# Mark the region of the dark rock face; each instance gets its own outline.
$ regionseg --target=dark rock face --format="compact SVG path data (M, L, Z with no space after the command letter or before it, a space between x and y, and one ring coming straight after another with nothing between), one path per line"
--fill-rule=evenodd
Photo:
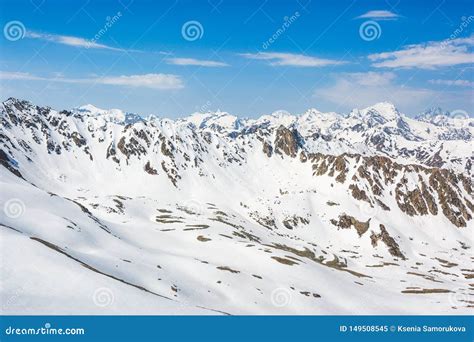
M263 152L266 156L270 158L271 157L273 153L273 149L271 145L269 143L265 142L263 144Z
M116 151L115 147L113 143L110 143L109 147L107 149L106 156L107 160L110 156L114 162L118 163L120 162L118 158L116 156Z
M369 203L370 203L370 201L365 191L360 189L357 184L350 184L349 188L351 191L352 195L355 199L365 201Z
M374 248L377 247L378 242L380 241L384 243L388 248L389 253L393 256L401 259L406 260L406 258L402 252L400 250L399 246L395 240L390 236L385 227L383 224L380 224L380 232L381 233L377 234L372 231L371 236L370 235L372 245Z
M305 151L301 151L300 154L300 160L303 164L304 163L308 160L307 153L306 155Z
M435 216L438 212L438 208L434 198L423 181L424 180L420 179L420 186L410 191L408 190L403 190L407 181L406 182L406 178L403 178L401 183L397 184L396 193L397 202L400 209L404 212L411 216L418 215L427 215L430 213Z
M369 229L370 223L370 218L367 222L360 221L353 217L345 214L341 214L338 220L332 219L331 218L331 223L336 226L344 229L348 229L352 227L353 226L356 230L359 236L362 236Z
M472 219L473 208L472 203L468 199L461 196L459 187L462 186L464 189L472 199L472 179L460 174L456 174L450 170L440 169L434 169L429 178L429 184L437 193L443 214L454 224L459 227L466 227L468 221Z
M161 165L163 170L166 174L174 186L177 187L177 181L182 178L181 177L178 173L175 167L171 167L164 162L166 161L162 161Z
M313 163L313 174L318 176L322 175L327 174L332 177L337 173L338 173L335 178L337 182L341 183L345 182L348 170L347 167L347 163L345 159L347 155L343 154L339 156L325 155L320 153L307 155L308 157Z
M125 137L122 137L117 145L117 147L127 158L128 160L132 155L134 156L138 156L143 155L146 153L146 149L142 146L138 140L133 137L130 138L128 142L127 142Z
M291 130L281 125L276 132L276 136L274 144L275 148L275 153L282 155L284 154L293 158L295 158L297 154L299 146L297 130Z
M158 174L157 170L152 167L150 161L147 161L147 162L144 167L145 172L150 173L148 174L154 175Z
M85 138L77 132L73 132L71 135L71 137L74 143L75 143L77 147L81 147L87 144L87 142Z
M299 223L303 224L304 225L309 224L309 220L306 219L302 217L296 215L292 215L294 216L286 217L282 222L285 227L286 228L291 230L296 227L297 227Z
M424 215L437 215L440 209L445 216L457 227L466 227L468 221L472 219L474 213L473 208L474 195L472 189L472 180L466 176L447 169L431 168L418 165L405 165L399 164L386 157L379 156L365 157L358 155L343 154L339 156L335 156L319 154L311 154L309 158L313 164L313 175L318 176L325 175L335 177L336 181L345 184L350 164L357 168L350 180L348 188L355 199L369 203L371 207L379 206L386 211L391 210L384 202L384 196L393 196L400 210L409 216ZM388 193L383 191L387 189L391 189Z
M4 151L0 149L0 164L2 165L11 172L18 177L23 178L20 172L12 165L13 163Z
M169 157L173 157L173 154L174 148L171 142L167 140L163 137L160 137L162 142L161 145L161 150L162 154Z

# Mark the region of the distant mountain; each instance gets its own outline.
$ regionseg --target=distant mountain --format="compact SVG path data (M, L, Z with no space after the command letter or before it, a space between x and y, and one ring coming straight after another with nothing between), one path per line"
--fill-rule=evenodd
M474 205L473 184L473 120L431 110L413 119L402 114L390 103L379 103L364 109L354 109L347 115L311 109L298 116L281 111L255 119L242 119L225 112L196 113L176 120L141 116L116 109L104 110L91 105L60 111L12 98L1 103L0 148L1 205L0 232L6 247L1 272L8 275L1 296L13 296L20 285L32 313L126 313L332 314L359 313L371 314L467 313L472 305L472 271L470 255L472 244ZM109 306L94 305L95 291L105 288L115 301ZM21 302L3 309L5 313L25 313ZM71 297L78 306L63 306ZM46 292L48 305L43 305Z

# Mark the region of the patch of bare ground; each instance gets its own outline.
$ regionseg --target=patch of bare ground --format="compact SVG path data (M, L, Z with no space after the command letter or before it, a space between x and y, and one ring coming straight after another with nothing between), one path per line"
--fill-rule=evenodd
M444 293L448 293L453 292L447 289L439 289L436 288L432 289L410 289L402 290L401 293L408 294L429 294Z
M216 268L223 271L227 271L231 273L240 273L240 271L229 268L231 267L225 266L220 266L216 267Z
M458 264L436 257L435 260L437 260L440 264L442 267L451 268L457 266L458 266Z
M248 240L252 242L260 242L260 238L254 235L243 230L239 230L241 231L233 231L233 235L241 238L244 239Z
M243 230L243 227L233 223L226 220L225 217L229 217L224 213L226 215L219 215L219 214L215 217L212 217L208 219L210 220L222 223L226 225L230 226L234 228L242 228ZM215 213L221 213L223 212L218 211Z
M209 227L209 225L203 224L188 224L185 226L189 228L184 228L183 231L201 230L208 229Z
M189 215L198 215L200 214L199 211L195 210L194 208L183 206L177 205L176 208L181 211Z
M271 258L282 264L288 265L291 266L297 264L299 264L298 263L292 260L286 258L273 256Z
M197 238L198 241L205 242L211 241L212 239L204 237L205 236L199 235Z
M265 246L281 250L292 253L301 258L305 258L324 266L332 268L340 271L347 272L357 277L362 277L373 278L369 276L349 269L348 270L346 262L341 262L338 257L334 254L334 259L326 262L326 258L322 255L318 256L312 251L305 246L303 250L299 250L282 244L274 243L275 244Z
M428 272L433 273L439 273L445 275L449 275L453 276L458 277L460 276L454 273L445 272L437 269L431 269L433 270L429 270Z
M421 277L427 280L429 280L433 282L442 283L442 281L436 280L434 276L424 274L413 272L407 272L407 274Z
M157 215L155 219L156 222L161 223L183 223L182 219L184 219L183 217L173 216L169 214L164 214L162 215Z
M257 211L249 213L249 216L254 219L257 223L266 228L270 230L276 229L276 223L274 219L270 216L260 216L260 215Z
M309 220L305 218L295 215L284 218L283 222L284 227L290 230L297 227L299 223L305 225L309 224Z
M309 297L311 296L315 298L321 298L321 296L320 295L315 293L311 293L310 291L300 291L300 294L305 295L303 296Z
M370 267L375 268L389 266L399 266L399 264L395 263L388 262L384 262L380 264L370 265L366 265L366 267Z
M382 223L378 226L380 227L380 232L381 233L377 234L372 231L370 238L371 239L371 243L374 248L378 245L378 241L382 241L388 248L388 251L392 256L400 258L403 260L407 260L406 259L404 255L401 251L398 244L393 237L390 236L385 227Z
M166 214L171 214L172 212L172 211L165 209L156 209L160 212Z

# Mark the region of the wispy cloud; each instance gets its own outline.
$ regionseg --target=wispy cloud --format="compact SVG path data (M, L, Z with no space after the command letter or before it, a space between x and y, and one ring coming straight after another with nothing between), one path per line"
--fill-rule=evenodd
M420 44L407 45L403 49L391 52L386 52L368 55L368 58L373 62L372 66L380 68L382 67L393 68L410 68L433 69L440 67L474 63L474 54L471 52L474 45L474 36L466 38L449 39L444 41L437 41Z
M145 87L155 89L180 89L184 87L183 83L180 77L176 75L168 74L146 74L142 75L119 76L115 77L106 77L97 79L98 84L99 83L111 85L118 85L136 87Z
M396 75L392 72L373 72L371 71L369 72L350 73L346 74L347 78L354 81L356 84L364 86L385 86L391 84L396 77Z
M0 79L5 80L45 80L44 78L32 75L30 73L18 72L14 72L0 71Z
M40 33L28 31L25 36L26 38L37 39L70 46L81 48L100 49L104 49L116 51L124 51L123 49L117 48L102 44L89 40L83 38L71 36L50 34L46 33Z
M470 87L474 87L474 82L472 81L459 79L455 80L447 80L439 79L435 79L433 80L429 80L429 83L439 85L455 86Z
M284 66L307 67L321 67L331 65L335 65L342 64L345 62L336 60L324 59L306 55L287 53L281 53L261 52L256 53L245 53L240 55L246 58L258 60L264 60L269 61L269 64L273 66Z
M168 64L178 65L183 66L192 66L213 67L223 67L228 66L230 65L226 63L209 60L203 60L191 58L168 58L166 60Z
M397 14L390 11L384 10L373 10L365 13L355 18L358 19L365 19L384 20L394 20L399 18L400 16Z
M365 73L346 73L336 76L335 83L331 86L318 89L314 92L314 97L330 102L336 105L344 107L359 108L366 107L378 102L389 101L397 104L403 107L411 107L426 103L435 96L436 92L429 89L419 88L415 88L395 83L396 75L391 72L367 72Z
M171 74L154 74L132 75L110 76L105 77L83 78L44 77L33 75L28 73L0 71L0 79L7 80L22 80L39 81L56 82L86 84L98 84L119 86L140 87L161 90L165 90L180 89L184 87L183 81L179 76Z

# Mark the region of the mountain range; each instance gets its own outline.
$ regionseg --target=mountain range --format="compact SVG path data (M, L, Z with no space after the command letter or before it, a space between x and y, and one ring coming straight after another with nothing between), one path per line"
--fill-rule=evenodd
M474 118L434 108L413 118L400 113L393 104L384 102L364 109L355 109L346 115L312 109L298 116L281 111L255 119L243 119L224 112L200 113L174 120L134 114L115 109L103 110L90 105L59 111L10 97L0 105L0 182L1 194L0 233L2 245L1 280L2 313L59 314L397 314L468 314L474 306L474 278L472 247L474 205L473 182Z

